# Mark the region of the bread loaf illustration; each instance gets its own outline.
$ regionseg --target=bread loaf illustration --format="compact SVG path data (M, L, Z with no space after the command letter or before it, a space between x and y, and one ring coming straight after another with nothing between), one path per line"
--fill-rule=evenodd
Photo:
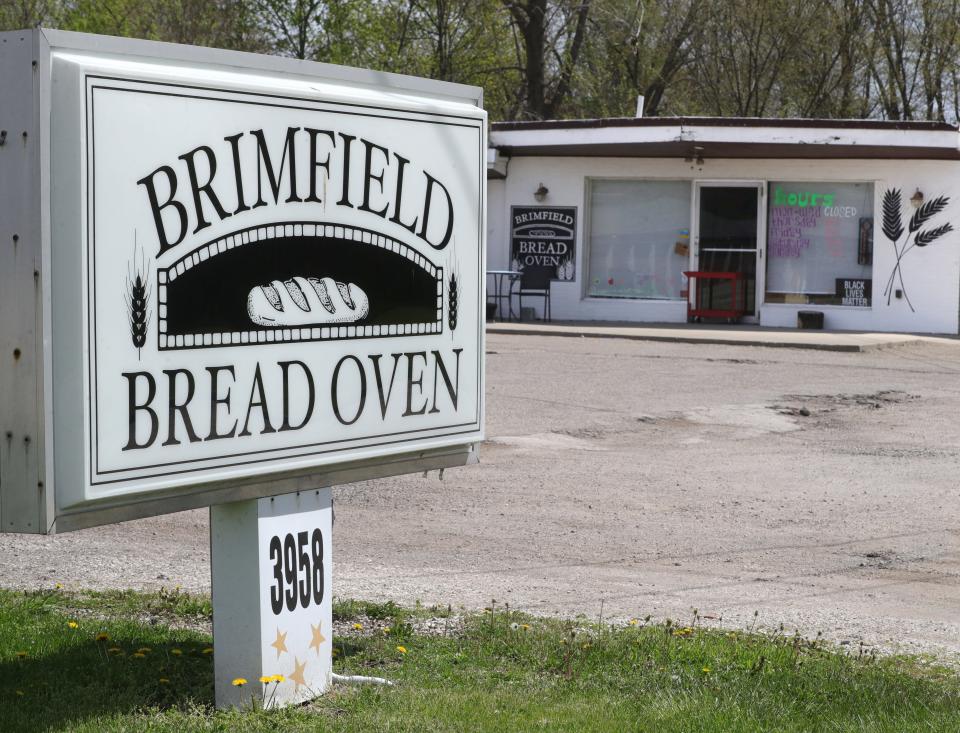
M366 317L369 311L369 302L366 293L355 284L336 282L332 278L294 277L284 281L274 280L269 285L253 287L248 296L247 309L250 320L261 326L284 327L357 322Z

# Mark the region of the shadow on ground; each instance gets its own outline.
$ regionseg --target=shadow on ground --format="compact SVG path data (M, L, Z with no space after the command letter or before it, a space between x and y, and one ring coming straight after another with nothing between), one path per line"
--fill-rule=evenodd
M152 708L187 708L213 705L213 660L207 643L199 641L151 646L143 645L132 639L116 638L105 641L90 641L34 657L28 656L0 663L0 729L6 733L20 732L27 733L64 729L91 719L106 718Z

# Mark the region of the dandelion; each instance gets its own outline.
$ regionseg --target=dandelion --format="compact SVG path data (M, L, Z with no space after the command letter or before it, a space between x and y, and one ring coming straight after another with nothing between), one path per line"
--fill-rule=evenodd
M175 649L171 649L170 653L175 656L181 656L183 652L182 651L182 650L178 648L173 648Z
M143 659L147 657L146 656L145 654L141 652L136 652L132 654L132 657L139 659Z
M271 677L271 681L278 684L284 682L286 678L285 677L284 675L280 674L276 674Z
M510 625L511 630L517 631L520 628L518 623L514 622L513 621Z
M358 631L363 629L363 627L361 623L354 623L353 625L353 629Z
M711 672L711 668L708 666L704 666L701 671L706 674Z
M24 696L24 691L20 689L17 689L15 692L17 696Z
M110 640L109 635L105 632L100 632L96 635L95 640L99 642L108 641Z
M214 650L213 649L212 647L207 647L202 650L202 654L212 654Z
M114 646L107 649L108 653L117 654L122 654L122 649L118 647Z
M77 629L79 625L75 620L71 620L67 622L67 626L71 629Z
M634 627L638 625L639 623L638 619L634 618L629 621L629 625Z
M273 681L273 677L271 676L260 676L259 681L263 684L267 684Z
M27 652L25 651L17 651L15 656L19 659L23 659L27 657Z
M397 646L396 647L396 651L402 654L407 654L407 649L403 646L399 645Z
M146 654L151 653L152 649L148 647L142 647L138 649L137 648L137 652L142 654Z
M391 631L392 630L390 626L387 626L383 628L382 631L385 635L390 633Z
M54 586L56 590L60 590L64 587L63 586L62 584L58 582Z
M245 678L239 677L232 680L231 684L236 687L240 687L247 684L247 680Z
M158 681L161 684L169 684L169 679L164 677L160 677Z
M532 627L528 624L522 624L521 627L524 631L529 631L531 628Z

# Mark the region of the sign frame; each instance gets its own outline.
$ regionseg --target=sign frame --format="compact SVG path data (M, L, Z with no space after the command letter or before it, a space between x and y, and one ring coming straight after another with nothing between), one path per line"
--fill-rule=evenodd
M483 388L485 333L479 328L477 429L442 445L402 446L388 453L253 476L235 473L228 478L124 497L107 497L72 508L61 506L62 486L75 481L76 458L65 459L66 436L83 412L82 396L71 393L71 360L78 360L83 338L75 332L75 314L56 304L64 280L86 255L82 252L65 252L56 235L72 222L84 216L52 192L54 155L77 158L70 163L78 167L84 151L53 143L65 131L53 110L53 54L112 56L175 67L199 66L227 74L241 72L344 85L355 89L385 92L407 100L418 98L473 107L480 122L478 238L480 278L485 270L486 203L486 121L481 88L333 65L245 53L42 29L0 33L0 66L11 69L0 86L5 98L24 102L3 105L0 115L0 163L0 406L0 532L54 533L216 504L326 487L349 482L476 463L484 431ZM483 288L479 281L477 304L461 302L461 309L474 307L482 314ZM82 83L56 93L83 97Z

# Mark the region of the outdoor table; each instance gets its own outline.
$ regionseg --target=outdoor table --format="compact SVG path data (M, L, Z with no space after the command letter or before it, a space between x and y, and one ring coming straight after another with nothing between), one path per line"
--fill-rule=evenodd
M513 320L514 314L512 307L512 286L515 281L519 279L522 274L520 271L508 270L486 270L487 276L492 276L494 285L493 292L487 291L487 301L497 304L497 314L500 321L504 320L504 313L503 304L505 300L507 305L506 314L506 320ZM503 291L503 284L505 280L507 283L507 289L505 293Z

